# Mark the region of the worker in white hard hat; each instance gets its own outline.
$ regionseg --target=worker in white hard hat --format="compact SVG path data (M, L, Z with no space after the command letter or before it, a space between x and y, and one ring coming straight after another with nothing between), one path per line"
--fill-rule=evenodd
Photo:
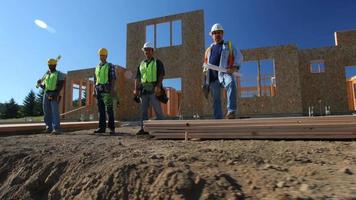
M46 127L45 133L57 134L61 134L60 123L60 115L59 110L60 92L63 87L64 83L65 75L61 72L56 69L57 63L59 58L55 59L50 57L47 62L48 66L48 70L42 78L37 81L37 87L41 87L44 91L43 100L43 106L44 120Z
M113 109L113 103L114 81L116 78L115 66L112 64L107 62L108 50L105 48L99 48L98 52L100 63L96 66L94 80L95 88L94 95L96 96L99 116L99 125L98 129L93 132L96 133L106 133L106 112L108 116L108 127L110 130L109 134L114 134L115 132L114 114Z
M135 97L140 97L141 101L141 124L143 120L148 120L148 115L149 103L153 106L154 111L156 115L156 119L160 120L163 119L163 114L161 108L160 102L157 97L161 95L163 89L162 84L163 78L165 74L164 66L162 62L158 59L154 58L153 53L154 55L154 47L151 42L146 42L142 48L143 54L144 52L145 59L141 61L137 69L137 73L136 75L134 93ZM145 134L149 134L144 131L142 125L140 130L136 135Z
M223 115L221 105L221 87L225 88L227 95L227 112L225 116L226 119L234 119L236 114L237 107L236 96L236 92L237 88L236 83L236 79L233 75L234 71L239 70L240 62L239 64L240 59L237 57L238 53L230 41L225 41L223 37L224 35L224 30L222 26L218 23L213 25L209 34L213 38L213 43L206 49L204 63L218 66L221 68L225 68L228 72L215 71L211 69L208 70L204 69L205 77L205 85L211 92L213 100L213 114L215 119L222 119Z

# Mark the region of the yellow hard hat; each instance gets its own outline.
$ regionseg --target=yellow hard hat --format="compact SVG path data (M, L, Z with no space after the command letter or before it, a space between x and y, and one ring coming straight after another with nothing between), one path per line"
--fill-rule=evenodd
M98 54L101 55L108 55L108 52L106 48L101 48L98 50Z
M57 64L57 60L52 58L51 58L49 59L48 60L48 65L56 65Z

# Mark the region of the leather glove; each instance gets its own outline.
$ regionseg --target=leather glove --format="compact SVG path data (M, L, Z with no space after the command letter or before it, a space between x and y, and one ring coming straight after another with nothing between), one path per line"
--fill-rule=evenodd
M230 66L228 67L227 68L227 73L230 74L234 73L236 70L236 66Z

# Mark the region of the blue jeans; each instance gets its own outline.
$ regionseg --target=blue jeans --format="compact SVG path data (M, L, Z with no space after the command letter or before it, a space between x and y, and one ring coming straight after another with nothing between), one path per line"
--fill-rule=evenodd
M46 92L43 97L43 107L44 117L44 121L48 130L60 130L60 123L59 106L59 102L55 100L50 100L48 99L48 95Z
M223 85L227 92L227 111L230 112L235 112L236 110L236 85L235 81L232 81L227 84L223 83L220 83L219 80L216 80L210 83L210 90L212 95L213 101L213 114L215 119L222 119L223 115L221 105L221 85L222 87Z
M150 102L153 107L154 111L158 120L162 120L163 119L163 115L160 103L157 98L154 94L145 94L141 96L142 100L141 107L141 119L144 120L148 120L148 112L149 104Z

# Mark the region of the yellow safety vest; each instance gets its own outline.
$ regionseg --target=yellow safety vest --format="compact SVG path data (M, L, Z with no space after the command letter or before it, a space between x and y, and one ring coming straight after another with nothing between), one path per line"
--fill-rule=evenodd
M109 76L109 64L107 63L102 66L98 65L96 68L95 72L96 78L96 85L103 84L107 84L109 81L108 74Z
M46 75L44 82L45 86L45 90L46 92L48 91L52 91L56 90L57 86L58 75L59 73L60 72L56 71L53 73L50 72L50 73Z
M157 63L155 59L152 60L154 61L149 62L148 66L147 63L148 62L143 61L141 62L140 67L141 79L141 83L152 83L157 81Z

